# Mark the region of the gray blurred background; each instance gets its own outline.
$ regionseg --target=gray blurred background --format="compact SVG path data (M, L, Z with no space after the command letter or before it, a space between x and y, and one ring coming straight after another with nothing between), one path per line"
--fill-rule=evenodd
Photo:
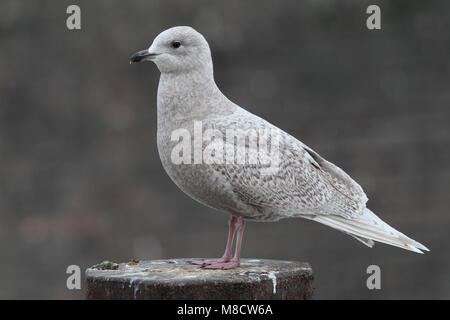
M299 219L283 220L277 223L249 223L244 237L243 257L308 261L315 271L316 299L450 298L450 193L450 60L450 1L265 1L110 1L33 1L1 0L0 10L0 298L81 299L85 292L66 289L66 267L74 263L84 269L103 260L122 261L182 257L216 257L223 253L227 232L227 217L192 201L172 183L161 166L156 147L156 96L159 72L151 63L128 65L129 56L137 50L147 48L158 33L174 25L191 25L206 36L212 49L216 81L223 92L235 102L287 131L345 170L362 185L369 197L368 206L383 219L408 235L431 248L431 253L420 255L382 244L370 249L344 234L313 222ZM82 12L82 30L69 32L66 27L66 9L69 4L79 4ZM366 27L366 7L377 3L382 9L382 31L369 31ZM366 287L366 267L372 264L380 265L382 273L382 290L369 291Z

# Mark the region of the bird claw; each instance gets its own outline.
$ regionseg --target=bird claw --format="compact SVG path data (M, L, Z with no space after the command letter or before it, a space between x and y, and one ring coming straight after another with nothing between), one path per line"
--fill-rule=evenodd
M191 264L204 266L213 264L220 263L228 262L230 260L227 260L223 258L218 258L220 259L206 259L190 261Z
M238 261L231 261L227 262L219 262L203 266L202 267L202 268L212 270L220 269L225 270L232 269L240 266L240 262Z

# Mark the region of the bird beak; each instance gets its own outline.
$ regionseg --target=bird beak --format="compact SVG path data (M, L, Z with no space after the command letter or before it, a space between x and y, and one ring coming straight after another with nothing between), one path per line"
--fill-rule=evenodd
M147 50L143 50L137 52L130 57L130 64L135 62L139 62L144 60L153 60L151 59L155 57L159 54L152 53Z

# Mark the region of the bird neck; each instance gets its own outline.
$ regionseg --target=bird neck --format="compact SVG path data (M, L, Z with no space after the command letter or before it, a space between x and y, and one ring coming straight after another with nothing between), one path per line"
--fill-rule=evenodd
M158 118L200 118L212 112L211 101L225 98L218 88L214 80L213 74L212 70L192 70L188 72L180 73L162 73L160 78L158 90Z
M162 72L160 79L160 85L171 87L172 90L176 89L176 91L171 92L177 93L184 90L190 92L193 90L207 90L217 86L216 85L214 80L213 69L208 63L200 68L185 70L182 72Z

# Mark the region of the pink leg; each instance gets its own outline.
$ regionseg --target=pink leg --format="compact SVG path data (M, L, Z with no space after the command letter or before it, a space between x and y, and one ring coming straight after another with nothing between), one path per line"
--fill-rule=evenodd
M243 236L244 231L245 227L245 222L240 216L238 219L239 224L237 237L235 254L232 260L222 262L218 262L208 265L203 268L207 269L230 269L235 268L240 266L240 255Z
M217 259L204 260L206 259L191 262L192 264L201 265L206 265L215 263L219 263L228 262L231 260L233 243L234 238L236 231L236 226L238 219L236 216L230 216L229 222L229 230L227 242L226 247L224 254L221 258Z

